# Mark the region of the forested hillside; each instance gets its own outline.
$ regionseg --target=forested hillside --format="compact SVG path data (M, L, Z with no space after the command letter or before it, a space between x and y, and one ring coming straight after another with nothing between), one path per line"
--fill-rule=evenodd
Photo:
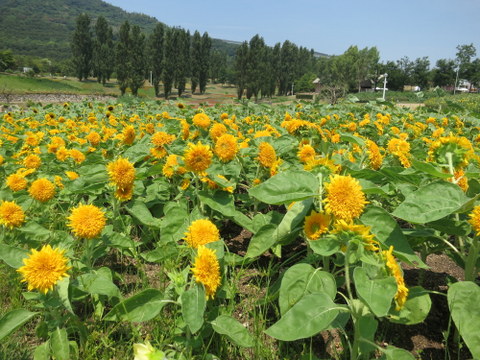
M75 28L77 16L86 12L94 22L99 16L103 16L113 28L114 35L118 33L121 24L127 20L131 24L140 26L143 32L150 33L159 21L153 17L137 13L129 13L117 7L100 0L0 0L0 50L10 49L16 54L30 55L57 60L67 59L71 56L70 45L72 34ZM238 45L215 39L212 46L232 55Z

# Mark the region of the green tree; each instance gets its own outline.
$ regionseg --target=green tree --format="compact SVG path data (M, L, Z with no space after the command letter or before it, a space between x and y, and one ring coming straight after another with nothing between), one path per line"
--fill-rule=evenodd
M194 94L198 85L199 81L199 77L201 64L202 44L202 39L200 33L196 30L192 38L191 45L190 53L191 75L191 90L192 94Z
M144 85L146 69L145 44L145 35L141 31L139 26L136 25L131 28L131 47L129 52L129 56L127 60L130 64L129 68L130 70L128 83L133 95L137 96L139 88Z
M471 80L475 73L474 67L471 66L472 62L472 58L476 56L476 49L472 42L471 44L459 45L456 47L457 51L456 55L456 59L458 66L458 76L463 79Z
M247 42L245 41L237 48L236 52L234 68L235 70L235 81L237 88L237 97L239 100L242 98L247 82L247 74L248 54L249 48Z
M76 71L76 75L80 81L87 79L90 74L92 64L93 44L93 39L90 27L90 17L86 14L82 14L77 17L76 26L72 39L71 46L74 64Z
M198 75L200 94L204 94L206 90L206 86L208 81L209 70L210 64L210 54L212 45L212 41L207 32L202 35L200 65L199 77Z
M130 36L130 26L127 20L122 25L120 29L119 36L119 40L117 44L116 51L116 72L120 90L122 95L124 95L129 85L131 70L130 54L132 43Z
M104 17L100 16L97 20L95 27L95 38L93 48L93 72L96 77L98 82L104 84L105 86L107 79L108 81L113 71L114 58L114 54L111 49L113 48L113 34L112 29Z
M454 60L446 59L438 59L435 67L432 71L432 81L434 86L442 87L445 86L454 86L455 82L455 64Z
M247 78L246 87L247 93L246 95L248 100L253 96L257 99L262 86L265 82L265 75L266 71L265 66L265 44L263 38L257 34L250 40L247 61Z
M227 59L227 54L221 51L214 49L211 54L210 78L213 83L221 82L225 82L226 77Z
M430 80L430 62L427 56L421 58L417 58L413 63L411 80L413 85L419 86L422 90L428 88Z
M12 69L14 68L16 63L13 54L11 50L2 50L4 51L0 51L0 71L4 71L8 69Z
M175 77L175 70L178 52L177 45L175 41L175 29L170 28L165 31L165 45L164 49L165 53L164 60L165 58L163 75L164 93L165 99L168 99L170 95L172 90Z
M292 87L296 74L296 64L298 49L296 45L287 40L282 44L280 52L280 61L278 82L279 84L278 91L278 95L287 95L289 91L291 91Z
M361 89L361 83L366 80L375 80L376 76L376 69L380 56L378 51L376 47L372 47L370 48L366 47L358 51L358 58L356 64L356 79L358 91L359 93Z
M175 74L174 79L175 87L177 88L179 98L185 90L186 86L186 79L189 72L190 58L190 33L183 29L179 28L174 30L175 35L176 51L177 51L175 65Z
M158 23L154 30L149 39L149 66L152 73L152 84L154 88L156 97L159 97L160 93L160 82L162 78L163 69L164 65L164 37L165 29L163 23Z

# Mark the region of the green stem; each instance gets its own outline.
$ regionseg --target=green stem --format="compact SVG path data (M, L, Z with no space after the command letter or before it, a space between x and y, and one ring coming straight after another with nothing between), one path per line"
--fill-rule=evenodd
M345 255L345 277L347 292L350 300L353 300L353 297L351 289L350 280L350 275L349 262L348 258L349 258L350 247L350 243L348 243L347 248Z
M351 354L351 360L357 360L357 359L359 355L359 344L361 336L359 322L359 318L356 317L356 314L352 313L353 317L354 325L354 337Z
M478 238L479 237L475 236L472 241L472 244L470 248L466 259L465 270L465 281L474 281L476 277L476 263L480 251L480 247L478 243Z

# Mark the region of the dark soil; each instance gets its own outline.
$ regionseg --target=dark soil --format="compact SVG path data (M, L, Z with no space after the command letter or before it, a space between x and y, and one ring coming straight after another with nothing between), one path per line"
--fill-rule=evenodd
M453 323L449 324L450 318L446 294L450 283L464 280L464 271L446 255L430 254L427 259L428 270L418 269L405 264L403 265L405 281L409 287L419 285L428 290L441 293L446 295L431 293L432 307L425 321L419 324L410 326L387 323L383 324L385 328L385 342L412 352L418 359L427 360L450 359L459 359L464 360L473 358L465 346L459 350L453 339L455 330Z
M405 280L408 287L420 285L426 289L438 293L430 293L432 304L431 309L425 321L416 325L407 325L395 324L385 320L380 323L377 333L377 340L381 346L392 345L410 351L417 359L428 360L456 359L465 360L473 358L465 345L459 350L454 340L455 327L450 318L446 294L448 289L448 285L454 282L464 280L464 270L446 255L432 254L427 257L426 263L430 268L425 270L416 268L407 264L402 264ZM223 229L222 237L226 239L226 243L230 251L244 256L246 252L252 233L230 222ZM323 341L319 338L323 348L331 355L341 352L341 343L339 339L335 340L330 332L322 332ZM258 259L260 268L263 263L268 263L275 256L267 252ZM295 249L290 249L292 245L285 248L285 256L292 251L296 252L300 250L296 244ZM245 323L244 314L235 314ZM239 287L247 291L243 283ZM337 348L332 352L332 346ZM258 299L258 295L253 298Z

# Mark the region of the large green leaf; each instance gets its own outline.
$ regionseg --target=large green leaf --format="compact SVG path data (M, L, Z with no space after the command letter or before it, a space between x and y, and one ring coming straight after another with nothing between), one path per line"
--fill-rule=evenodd
M135 144L127 149L123 154L122 156L128 159L130 162L135 163L139 161L144 159L148 154L149 156L150 144L149 146L150 137L145 137L140 140L135 142Z
M217 191L213 193L206 191L201 191L197 194L200 201L210 207L211 209L216 211L227 217L233 217L236 212L233 196L227 192L223 191Z
M187 207L185 202L170 202L165 206L164 211L165 215L162 219L160 228L160 232L162 241L177 241L181 239L187 229L189 221L189 215L187 211Z
M451 177L451 174L446 173L441 171L435 167L432 163L422 162L412 158L411 162L413 167L417 170L421 171L438 178L447 179Z
M480 287L474 283L469 281L465 281L461 282L458 282L450 286L447 296L448 298L448 303L452 318L459 332L469 349L475 359L480 358L480 333L478 330L478 325L480 322Z
M195 285L190 289L184 292L181 296L182 310L182 314L185 321L190 329L192 333L196 333L202 326L204 322L204 314L206 305L206 301L205 290L203 286L195 282Z
M293 239L300 229L300 225L302 224L306 215L309 211L313 202L313 199L306 199L306 200L295 203L286 213L278 225L271 223L267 224L260 228L250 241L246 256L251 258L259 256L272 247L277 244L285 244L291 239Z
M428 184L420 188L407 196L405 200L396 208L392 215L415 224L423 224L437 220L449 215L457 211L469 200L459 186L445 181L440 181Z
M353 274L356 292L359 297L371 310L376 316L381 317L387 315L392 303L393 298L397 291L397 285L395 280L393 277L389 277L378 279L370 279L365 270L360 267L356 267Z
M335 297L336 293L336 283L334 277L330 273L313 268L310 264L301 263L290 267L285 273L282 279L279 296L279 305L282 316L301 299L304 295L312 293L326 293L332 301Z
M251 231L252 229L251 219L241 212L236 209L234 203L234 196L224 191L217 191L212 194L207 191L200 191L198 195L201 202L205 204L213 210L218 212L224 216L234 221L241 226Z
M400 311L393 310L391 314L391 321L397 323L408 325L412 325L417 324L423 322L428 315L430 311L431 305L431 300L428 292L423 288L419 286L416 286L409 289L407 300Z
M114 306L110 312L105 316L104 320L109 321L123 321L140 322L147 321L154 318L162 309L165 304L170 301L163 299L163 294L161 291L154 289L146 289L121 302Z
M3 316L0 320L0 340L7 336L14 331L24 324L38 313L28 311L24 309L16 309L9 312Z
M129 213L133 217L138 220L142 224L151 227L156 228L160 228L160 219L153 217L150 211L145 204L145 202L140 200L136 200L128 204L125 208Z
M421 259L414 253L401 229L396 222L387 211L379 207L373 206L368 206L360 219L362 223L371 227L371 231L381 243L387 246L387 247L394 246L394 251L396 256L405 261L423 268L427 268L427 265L423 263Z
M268 204L287 204L294 201L298 201L318 195L319 182L316 176L306 171L284 171L272 177L266 181L250 189L249 194L258 200Z
M178 255L179 250L178 249L178 245L174 242L167 242L163 243L158 243L156 249L146 252L140 254L141 257L147 261L150 262L163 263L167 258L172 258Z
M4 261L8 265L16 269L24 265L22 260L27 257L29 253L25 250L4 244L0 244L0 259Z
M322 256L329 256L341 250L341 242L337 240L334 236L326 236L316 240L308 240L308 243L313 252Z
M43 241L49 238L52 234L52 232L36 222L30 221L23 226L18 229L24 236L40 241Z
M409 351L402 349L390 345L385 348L384 348L379 349L383 352L382 358L381 356L380 360L415 360L415 358Z
M68 339L68 335L66 329L57 327L55 331L51 335L50 343L53 355L55 359L62 360L70 360L70 345Z
M230 316L226 315L221 315L211 322L213 328L216 332L220 334L225 335L237 345L243 347L254 347L254 339L245 327L234 318Z
M36 347L36 348L33 355L33 360L50 360L50 341L47 341Z
M121 296L120 292L117 286L113 283L112 278L111 269L104 267L99 269L82 275L78 277L78 282L80 290L84 291L90 294L103 295L110 297L115 297L120 298Z
M304 296L288 311L274 324L265 331L266 334L276 339L284 341L294 341L299 339L308 338L327 328L338 315L340 307L335 304L326 293L313 293Z
M254 236L250 240L246 255L245 256L249 258L253 258L259 256L276 244L277 240L275 236L277 229L277 225L273 224L266 224L258 230Z

